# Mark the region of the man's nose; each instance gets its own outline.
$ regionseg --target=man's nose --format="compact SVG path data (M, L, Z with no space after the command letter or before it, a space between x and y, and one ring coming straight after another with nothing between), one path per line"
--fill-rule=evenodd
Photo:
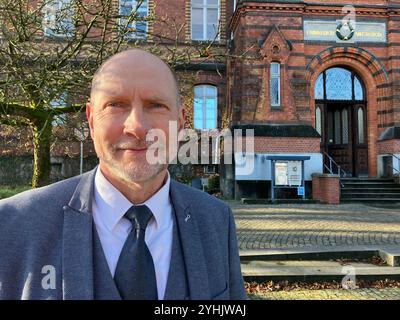
M127 134L135 136L138 139L145 139L147 133L150 128L148 123L142 106L134 105L136 106L132 106L131 111L126 119L124 129L124 133Z

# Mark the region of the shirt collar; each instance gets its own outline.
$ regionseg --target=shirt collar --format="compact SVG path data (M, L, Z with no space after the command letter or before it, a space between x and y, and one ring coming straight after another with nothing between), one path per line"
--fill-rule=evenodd
M128 210L133 204L116 188L110 183L102 173L99 166L95 176L94 186L95 200L100 212L99 216L103 221L108 229L112 231ZM147 205L152 212L156 222L157 228L162 227L167 220L166 214L171 210L167 210L171 205L169 196L170 182L170 175L167 170L167 180L161 188L152 196L142 204Z

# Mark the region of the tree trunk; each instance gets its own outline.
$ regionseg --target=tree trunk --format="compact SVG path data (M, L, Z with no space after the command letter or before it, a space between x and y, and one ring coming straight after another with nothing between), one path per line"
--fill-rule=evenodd
M32 126L33 133L34 155L33 171L32 184L32 188L35 188L47 185L50 183L51 162L50 161L50 149L52 130L52 118L50 117L46 119L38 119L33 121Z

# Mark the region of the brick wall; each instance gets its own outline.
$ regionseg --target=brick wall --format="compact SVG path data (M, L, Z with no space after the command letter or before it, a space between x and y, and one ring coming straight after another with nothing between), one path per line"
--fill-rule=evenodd
M255 152L266 153L320 153L320 138L306 138L284 137L254 137L254 148ZM246 146L246 139L243 139L243 149L245 152Z
M272 120L277 121L302 121L314 124L314 117L310 99L314 96L312 83L302 82L306 78L307 68L310 62L323 51L337 43L303 42L303 18L339 19L343 17L339 7L318 6L318 11L311 4L300 11L297 5L272 5L268 6L255 6L240 9L234 24L236 51L238 53L249 50L250 61L236 60L235 67L243 83L237 83L233 90L234 94L234 106L236 110L234 121ZM391 105L396 98L391 99L390 92L394 81L399 78L396 71L399 67L400 60L399 53L400 33L396 32L400 27L399 20L388 19L389 46L382 46L360 43L356 48L363 48L365 52L359 54L361 59L365 55L365 64L369 65L371 60L377 60L378 64L384 67L389 76L389 82L380 80L381 67L367 69L371 74L378 73L373 77L374 82L366 83L369 96L379 100L375 111L392 110ZM282 65L282 84L281 88L282 104L279 110L271 109L269 98L269 65L271 61L279 61ZM364 20L367 15L372 19L382 20L384 14L372 9L364 8L362 13L357 13L357 17ZM392 115L385 118L381 117L376 120L375 127L379 124L382 128L397 120ZM274 43L280 46L281 52L274 55L268 50L262 52L266 41L269 48ZM336 64L344 64L357 59L354 55L344 53L341 60ZM278 27L281 37L271 36L274 25ZM285 41L290 42L291 46L290 52L286 52L283 45ZM391 59L387 58L391 52L396 55ZM385 111L390 114L394 112Z
M340 204L340 191L339 176L335 175L323 174L313 174L312 189L313 199L322 202L320 203L333 204Z
M321 72L330 67L343 66L355 71L364 83L366 88L368 132L368 159L370 176L375 176L377 172L376 160L378 152L377 139L386 128L400 124L400 31L400 9L389 9L387 1L356 1L356 21L375 21L387 23L388 43L384 44L367 43L345 44L330 42L304 41L303 26L303 19L334 20L343 18L342 6L333 4L349 4L344 1L332 1L325 2L315 1L295 4L264 2L247 2L240 7L230 25L234 33L235 45L235 53L248 52L248 59L234 59L228 73L234 75L233 83L229 89L230 95L228 109L232 109L232 120L234 124L239 123L267 122L271 123L299 123L315 125L314 83ZM269 93L269 66L272 61L281 62L281 92L282 102L280 108L271 108ZM398 143L392 143L391 149L399 153ZM272 50L274 46L278 47L277 51Z
M400 152L400 140L394 139L391 140L379 141L377 151L378 149L378 154L387 154L389 153L396 154Z
M164 34L168 36L173 38L175 35L179 35L179 39L182 41L188 40L186 29L187 31L187 22L186 11L185 9L189 1L185 0L177 0L173 1L151 0L151 5L152 9L155 14L156 19L151 25L151 30L156 34ZM179 30L182 26L185 26L180 33Z

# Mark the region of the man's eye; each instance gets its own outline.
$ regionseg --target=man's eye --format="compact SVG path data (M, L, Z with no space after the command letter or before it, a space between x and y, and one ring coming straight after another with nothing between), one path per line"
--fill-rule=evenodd
M115 102L110 102L112 103L108 103L107 106L108 107L114 108L121 107L122 105L121 103Z
M152 108L157 109L166 108L166 106L162 104L156 103L151 103L149 106Z

